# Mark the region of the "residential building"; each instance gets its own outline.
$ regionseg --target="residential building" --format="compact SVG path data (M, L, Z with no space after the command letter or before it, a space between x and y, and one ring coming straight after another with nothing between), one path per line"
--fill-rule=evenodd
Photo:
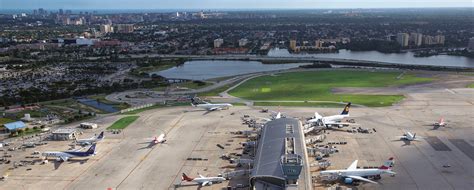
M297 43L296 40L290 40L290 48L292 51L296 51L296 49L297 45L296 47Z
M408 46L409 40L409 35L406 33L398 33L397 36L397 42L403 47L404 47Z
M112 33L113 31L113 30L112 26L108 24L103 24L105 25L100 25L100 32L103 34Z
M238 41L240 42L238 42L240 47L246 46L248 42L248 40L244 38L243 38Z
M220 39L215 39L214 42L214 48L219 48L223 45L224 41L222 38L218 38Z

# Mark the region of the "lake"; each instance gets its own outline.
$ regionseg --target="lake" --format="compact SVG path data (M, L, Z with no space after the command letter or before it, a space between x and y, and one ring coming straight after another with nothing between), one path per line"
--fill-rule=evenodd
M233 61L211 60L207 60L203 61L189 61L185 62L182 66L170 68L162 71L149 73L152 74L157 74L162 76L166 78L183 79L196 80L204 80L214 78L224 77L245 74L268 71L283 70L300 67L298 66L303 65L307 65L308 63L277 64L263 64L257 61Z
M329 58L359 60L372 61L392 63L401 64L424 65L440 66L461 67L465 67L474 68L474 58L471 58L459 56L439 55L428 57L414 57L414 52L398 53L382 53L375 51L361 51L339 50L339 53L331 53L309 54L290 54L287 49L280 49L276 48L269 51L268 56L271 57L306 57Z
M111 113L120 111L111 105L102 103L97 101L97 100L85 98L80 98L76 100L79 101L81 103L103 111L106 112Z

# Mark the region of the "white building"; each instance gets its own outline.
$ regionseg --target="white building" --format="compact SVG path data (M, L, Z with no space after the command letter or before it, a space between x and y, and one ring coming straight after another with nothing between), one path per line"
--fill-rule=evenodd
M221 47L224 42L224 40L220 38L219 39L215 39L214 42L214 48L218 48Z
M470 51L474 51L474 37L472 37L471 39L470 37L468 44L468 48Z
M98 127L99 126L95 123L83 122L85 123L81 123L80 126L81 128L88 129L94 129Z
M243 38L244 39L240 39L239 42L239 46L242 47L246 45L247 45L248 41L247 39Z
M417 46L421 46L423 41L423 35L420 33L411 33L410 36L410 41L413 42L414 45Z
M70 128L60 128L53 132L52 133L51 139L53 140L62 141L71 140L76 138L76 129Z
M398 33L397 36L397 42L403 47L404 47L408 46L409 40L409 35L406 33Z
M100 31L102 34L111 33L113 32L113 30L112 26L108 24L103 24L105 25L100 25Z

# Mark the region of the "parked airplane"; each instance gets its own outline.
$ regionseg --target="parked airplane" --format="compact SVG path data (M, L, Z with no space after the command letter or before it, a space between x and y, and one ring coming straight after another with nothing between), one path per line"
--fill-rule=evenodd
M199 174L199 177L197 178L192 178L188 177L184 172L182 175L182 181L194 182L199 184L202 186L211 185L214 183L219 183L226 180L225 178L221 177L206 177Z
M56 157L57 159L57 161L66 161L70 158L77 157L87 157L92 156L96 154L96 144L93 144L88 150L84 152L80 151L47 151L42 154L46 159L49 157Z
M215 104L203 101L198 102L196 99L197 98L191 98L192 103L190 104L194 107L202 108L208 111L214 111L218 110L229 109L229 107L232 107L233 105L229 103L225 103Z
M416 133L412 134L412 133L408 131L406 132L405 132L403 136L397 136L401 139L399 140L410 141L419 141L420 138L422 138L424 137L416 136Z
M337 126L340 128L345 126L354 125L353 123L343 122L342 121L344 118L349 117L349 111L351 104L351 102L349 102L344 108L342 112L338 115L326 116L324 117L319 114L320 113L315 112L315 116L311 119L306 122L311 123L320 123L324 126L329 127L333 126Z
M97 136L95 136L88 139L80 139L76 140L76 143L81 145L83 146L90 145L96 143L101 140L104 139L104 132L102 132Z
M444 127L447 126L447 123L445 122L443 117L441 117L439 121L433 124L434 128L436 129L440 127Z
M341 178L343 178L345 183L350 184L355 180L363 181L378 184L375 181L367 179L369 177L374 177L375 179L379 179L382 177L379 175L387 173L393 175L397 174L395 172L391 171L392 166L393 168L394 162L393 157L391 157L388 161L384 162L384 164L378 168L370 169L357 169L357 166L358 160L355 160L347 169L343 170L333 170L321 171L320 174L322 175L331 176L335 176Z

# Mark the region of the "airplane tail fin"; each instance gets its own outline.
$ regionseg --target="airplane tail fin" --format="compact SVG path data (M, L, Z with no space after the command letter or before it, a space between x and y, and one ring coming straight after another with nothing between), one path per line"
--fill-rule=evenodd
M185 174L185 173L182 173L182 181L191 181L194 179L189 177Z
M86 153L91 154L95 154L96 152L96 144L93 144L86 152Z
M97 138L97 140L101 140L104 139L104 132L102 131Z
M379 167L379 169L383 169L388 170L392 168L394 164L394 159L395 158L391 157L386 161L385 161L383 165Z
M351 105L351 102L349 102L344 108L344 109L341 114L341 115L345 115L349 114L349 109Z

